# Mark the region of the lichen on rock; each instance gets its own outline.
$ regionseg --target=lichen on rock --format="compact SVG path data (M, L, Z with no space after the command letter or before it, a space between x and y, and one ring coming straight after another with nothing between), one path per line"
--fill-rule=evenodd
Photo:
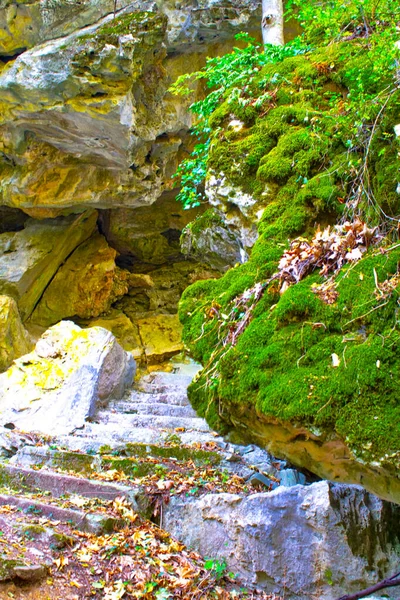
M109 400L122 397L126 388L132 384L135 370L135 363L132 356L124 351L111 333L99 327L84 330L70 321L62 321L46 331L37 343L34 351L16 360L8 370L0 376L0 419L2 424L12 423L21 429L28 431L37 431L53 435L71 432L77 427L82 427L86 419L94 415L96 407Z

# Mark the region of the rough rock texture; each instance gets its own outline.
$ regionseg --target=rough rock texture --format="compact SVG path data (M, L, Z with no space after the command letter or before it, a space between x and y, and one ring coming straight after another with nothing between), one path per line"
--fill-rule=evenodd
M92 234L96 226L97 212L89 211L81 215L37 222L31 219L26 223L24 231L6 233L0 234L0 292L11 296L17 301L23 322L27 319L34 309L44 290L60 266L76 247Z
M136 323L131 321L127 315L123 312L112 308L107 314L88 321L83 320L79 320L80 326L101 327L111 332L125 351L130 352L137 361L142 357L143 352L142 341L140 337L138 327Z
M11 0L0 0L0 58L3 56L8 58L47 40L60 37L94 22L113 11L114 0L86 0L79 2L72 0L25 0L21 1ZM118 0L118 7L122 8L130 3L129 0Z
M183 350L182 335L182 328L176 315L151 313L144 317L131 319L122 311L113 309L106 314L98 318L87 321L79 320L80 325L92 327L103 327L112 333L124 349L130 353L139 363L151 365L163 362Z
M182 229L195 218L198 213L198 209L184 210L181 204L177 202L173 193L164 193L153 206L145 207L140 207L134 210L121 208L102 212L101 217L103 231L108 241L123 257L123 264L134 267L138 264L160 265L181 259L179 240Z
M398 476L398 472L385 457L380 461L364 462L350 450L346 442L332 432L325 432L317 428L308 428L299 424L272 419L255 412L251 407L246 407L246 411L241 411L240 417L234 414L232 409L231 418L236 427L236 436L251 439L267 449L274 455L284 457L299 467L307 469L318 474L321 478L358 484L382 498L393 502L400 503L400 480Z
M32 322L45 326L49 326L69 317L77 316L83 318L96 317L110 309L112 303L129 291L129 273L118 268L115 263L116 251L109 247L104 237L96 233L78 247L60 268L45 291L31 318Z
M181 250L184 255L189 258L204 262L212 268L223 272L237 263L245 262L248 257L240 240L240 238L227 224L221 213L217 212L208 211L202 215L195 221L185 228L181 237Z
M188 261L180 260L171 264L166 264L146 275L150 284L144 286L133 284L128 294L116 303L116 307L126 313L132 321L147 315L164 314L176 314L178 303L184 289L193 282L220 276L217 271L205 268L201 264ZM140 274L131 274L130 282L135 277Z
M105 403L111 398L120 398L128 386L132 384L135 368L133 357L122 349L111 333L99 327L83 330L72 322L63 321L45 332L38 342L33 352L17 360L11 368L0 376L0 420L3 425L11 422L23 430L44 432L48 434L67 433L78 427L82 427L86 419L93 416L97 403Z
M21 321L17 305L14 299L8 296L0 296L0 372L5 370L12 364L13 360L27 353L31 350L33 344L28 333L25 329Z
M170 0L159 0L155 2L119 1L117 16L113 19L113 1L86 0L82 2L52 0L21 2L0 0L0 53L9 61L3 65L0 60L0 172L2 183L0 187L0 204L21 208L32 216L40 218L54 216L72 208L76 212L89 205L101 208L150 205L173 184L170 179L179 161L187 152L186 140L191 121L187 108L190 101L173 96L166 90L179 74L201 68L207 55L212 55L231 43L235 32L259 30L260 5L256 0L230 0L221 6L210 0L186 0L178 5Z
M325 482L320 482L307 486L281 487L271 492L256 494L246 498L231 494L207 495L197 499L173 498L163 514L163 525L177 537L204 555L227 560L228 568L249 584L264 588L267 592L284 594L285 598L307 600L311 597L333 600L346 592L357 591L396 571L400 538L399 508L376 498L357 486L347 486Z
M223 217L224 224L227 229L232 232L231 235L235 232L238 239L243 247L248 249L252 247L257 239L258 235L257 225L266 207L272 196L267 186L264 191L261 198L245 192L231 184L222 172L215 175L212 171L207 178L205 192L210 205L216 208Z
M140 337L142 341L146 358L149 364L159 363L179 352L183 350L182 335L182 328L177 315L157 315L143 319L137 321Z
M166 171L170 175L176 167L167 167L170 154L176 152L182 140L168 135L170 131L182 128L189 121L177 124L173 107L169 109L162 102L167 84L162 65L166 20L162 15L145 12L134 12L120 17L114 21L111 16L90 27L25 52L4 68L0 75L2 119L2 151L7 160L0 166L2 177L2 203L30 210L30 214L40 215L39 209L74 207L75 211L89 204L102 206L127 204L131 206L152 203L159 196Z
M7 58L44 41L65 35L85 26L93 23L114 10L114 0L87 0L78 3L74 0L26 0L17 2L13 0L0 0L0 55ZM172 0L156 0L156 2L144 2L140 0L118 0L117 6L118 12L128 6L138 10L156 7L160 11L168 16L168 47L171 52L182 51L188 46L192 49L195 44L201 47L215 38L230 39L239 28L247 31L254 29L258 31L261 12L258 0L245 0L224 2L222 7L211 0L186 0L178 4Z

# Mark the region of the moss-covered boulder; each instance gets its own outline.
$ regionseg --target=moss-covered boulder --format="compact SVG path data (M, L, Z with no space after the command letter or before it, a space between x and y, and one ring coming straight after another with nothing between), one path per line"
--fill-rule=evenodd
M13 360L29 352L33 345L29 335L21 321L17 305L14 299L8 296L0 296L0 372L5 370L12 364Z
M129 273L117 267L115 263L116 251L108 246L106 239L101 235L96 233L78 247L60 268L46 289L31 317L32 322L44 326L50 326L64 319L76 316L83 318L97 317L101 314L108 311L113 303L120 297L127 293L129 288Z
M189 389L192 404L214 427L255 442L325 478L360 484L384 498L400 502L399 360L398 351L399 248L388 237L379 249L371 247L361 260L346 266L329 280L315 272L280 294L277 279L272 279L290 237L312 236L317 223L323 226L336 222L346 209L346 217L352 219L355 199L354 177L365 177L365 146L350 140L342 106L355 72L366 72L364 41L336 44L265 66L238 98L222 103L209 119L216 132L212 135L207 175L265 204L258 225L259 237L247 263L231 270L218 281L198 282L184 292L179 313L184 326L184 341L205 368ZM394 90L375 124L376 132L368 147L368 195L357 202L357 211L371 224L379 224L378 214L394 217L400 213L400 197L396 191L398 142L394 133L400 98L399 90ZM371 95L378 84L372 77L362 82ZM231 127L231 122L240 120L242 127Z
M96 226L97 212L90 210L80 215L73 215L56 219L50 219L39 222L31 219L25 224L25 228L21 231L15 232L7 232L0 235L0 293L13 297L17 302L23 322L30 316L45 289L54 276L60 266L76 247L88 238L93 232Z

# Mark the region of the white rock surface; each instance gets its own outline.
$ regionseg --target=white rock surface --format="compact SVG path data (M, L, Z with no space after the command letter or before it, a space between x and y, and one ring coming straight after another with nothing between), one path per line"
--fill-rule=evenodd
M333 600L347 593L358 591L395 572L399 557L400 508L380 500L360 487L337 484L324 481L307 486L280 487L271 492L255 494L247 497L231 494L206 495L196 499L173 498L163 513L163 527L186 544L204 555L227 560L228 570L236 573L249 585L255 585L271 593L278 593L287 598Z
M37 431L52 435L65 434L84 426L86 419L92 417L97 406L105 403L111 398L116 399L121 398L126 388L132 384L135 370L135 363L132 356L123 350L111 333L101 327L95 327L84 330L70 321L62 321L45 332L37 343L34 351L16 360L11 368L0 376L0 424L12 423L24 431Z

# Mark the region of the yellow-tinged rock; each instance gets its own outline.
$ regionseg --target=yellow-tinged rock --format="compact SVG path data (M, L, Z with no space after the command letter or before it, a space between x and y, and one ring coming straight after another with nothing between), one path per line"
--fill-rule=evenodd
M100 327L89 328L84 331L77 325L69 321L63 321L46 331L37 343L33 351L15 360L13 365L4 373L0 375L0 424L12 423L26 431L40 431L52 435L67 433L78 427L82 427L86 419L92 417L99 403L104 404L110 399L121 398L125 391L132 383L135 371L135 362L132 356L124 351L111 333Z
M81 326L97 327L101 327L111 332L115 337L124 350L130 352L136 360L140 360L143 353L141 342L137 325L132 322L126 314L121 311L113 309L108 312L107 315L88 321L79 322Z
M29 352L33 346L32 340L23 325L20 317L17 305L14 299L8 296L0 296L0 371L4 371L12 364L13 360Z
M177 315L155 315L137 321L140 335L143 344L147 362L150 364L161 363L166 359L183 350L182 335L182 328Z
M28 220L23 231L4 233L0 235L0 293L12 296L17 301L22 320L27 320L42 295L44 290L52 279L60 266L76 247L89 237L93 232L96 226L97 212L92 209L82 214L37 222Z
M115 265L116 251L108 245L106 239L101 235L96 233L77 248L61 267L45 291L31 318L32 322L44 326L52 325L63 319L74 316L86 319L92 317L96 317L109 310L114 301L128 292L130 274Z

